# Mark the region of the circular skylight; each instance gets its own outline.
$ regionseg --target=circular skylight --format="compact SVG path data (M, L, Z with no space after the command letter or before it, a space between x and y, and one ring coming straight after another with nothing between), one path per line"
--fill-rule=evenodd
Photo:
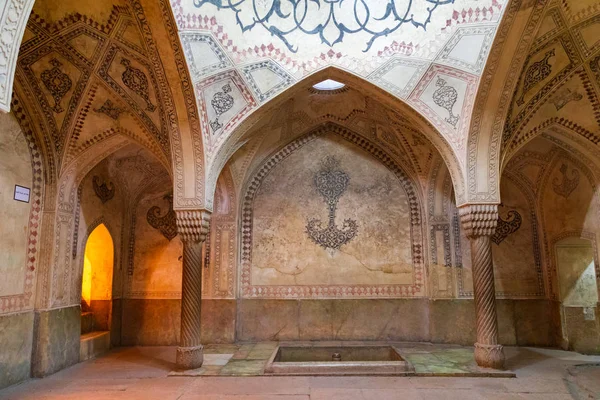
M314 85L313 88L319 90L326 91L335 90L343 88L345 84L339 82L331 79L327 79Z

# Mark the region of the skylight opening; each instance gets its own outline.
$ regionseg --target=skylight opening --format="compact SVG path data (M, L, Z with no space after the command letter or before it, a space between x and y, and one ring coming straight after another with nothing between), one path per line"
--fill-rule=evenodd
M346 85L342 83L331 79L327 79L314 85L313 88L317 90L328 91L337 90L342 88Z

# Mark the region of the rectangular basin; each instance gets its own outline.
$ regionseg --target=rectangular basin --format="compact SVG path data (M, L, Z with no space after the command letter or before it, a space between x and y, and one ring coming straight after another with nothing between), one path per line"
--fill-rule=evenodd
M282 375L405 375L414 373L414 369L410 363L402 357L395 347L386 345L368 346L360 345L349 345L331 346L330 345L282 345L277 347L267 363L265 370L265 374Z

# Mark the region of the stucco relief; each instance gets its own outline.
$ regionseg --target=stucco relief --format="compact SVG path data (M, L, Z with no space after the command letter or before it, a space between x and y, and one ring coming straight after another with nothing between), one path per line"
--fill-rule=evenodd
M473 202L496 203L500 202L500 171L502 135L508 109L527 54L537 32L539 21L542 17L547 3L530 1L512 1L506 10L490 51L486 66L483 72L472 116L467 142L466 167L466 200ZM511 59L505 56L509 52L515 56ZM526 16L523 20L517 19L519 15Z
M235 289L236 275L238 262L237 257L238 242L237 241L238 235L237 212L239 204L236 200L238 198L236 188L230 172L230 166L227 166L220 175L215 196L215 208L211 217L210 228L210 235L206 242L205 269L203 276L203 298L235 298Z
M6 112L10 111L11 98L18 53L27 21L35 0L2 0L0 3L0 101L0 110Z
M286 155L273 164L250 183L252 193L244 205L243 246L250 251L242 251L242 297L295 297L302 298L351 297L402 297L423 295L422 281L421 240L419 211L413 209L413 189L409 187L375 158L337 135L330 133L307 139L303 143L283 151ZM338 198L337 209L340 215L333 223L341 223L345 217L354 220L361 226L355 237L332 253L313 241L306 233L306 221L316 215L327 217L328 212L314 183L314 174L319 172L321 160L333 156L349 177L346 193Z

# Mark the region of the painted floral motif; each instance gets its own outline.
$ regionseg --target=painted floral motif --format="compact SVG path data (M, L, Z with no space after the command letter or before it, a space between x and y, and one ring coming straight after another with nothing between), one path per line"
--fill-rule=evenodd
M114 197L115 193L115 189L114 185L110 182L101 182L101 178L98 176L94 176L92 181L94 190L96 195L101 200L103 204L110 200Z
M568 88L560 91L553 97L551 101L554 105L557 111L561 110L564 106L573 101L578 101L583 99L583 95L579 93Z
M510 235L515 232L519 229L522 223L522 218L519 212L514 210L508 212L506 221L499 216L497 226L494 235L492 235L491 239L495 244L499 245L503 241Z
M133 91L147 102L147 111L152 112L157 108L150 100L149 85L147 77L141 70L131 66L131 61L125 58L123 58L120 63L125 66L126 70L122 74L122 80L126 87L127 87Z
M520 107L524 102L524 97L527 92L535 85L545 79L551 74L552 68L549 62L550 57L555 57L555 50L553 49L547 52L546 52L543 59L532 64L526 71L524 80L523 89L520 97L517 101L517 103Z
M100 108L93 110L97 112L105 114L116 121L119 118L120 114L124 112L125 110L121 108L120 108L116 105L109 99L110 100L106 100Z
M438 78L435 85L439 88L433 93L433 100L435 104L447 110L450 116L444 120L455 127L456 127L460 116L453 114L453 108L458 98L458 93L456 89L452 86L448 86L446 81L438 76Z
M332 156L329 156L323 161L321 170L316 173L314 177L314 183L318 191L325 200L329 209L329 215L327 228L323 228L322 222L315 218L307 220L306 231L310 239L324 248L335 251L352 240L357 234L358 225L356 221L349 219L344 220L342 228L338 228L335 222L337 206L340 197L346 190L350 179L347 173L339 169L339 160Z
M562 173L562 179L555 178L553 182L553 189L555 193L563 197L568 198L571 193L576 189L579 183L580 179L580 174L577 169L573 169L571 174L572 176L570 179L568 176L568 168L566 164L562 164L560 170L561 175Z
M234 98L230 95L231 89L230 83L222 87L222 91L216 93L211 101L211 104L216 114L216 119L210 122L211 127L214 133L223 127L222 123L219 122L219 117L228 111L233 107L234 103Z
M272 35L278 37L290 51L295 52L299 49L290 42L289 35L299 32L306 35L318 35L322 43L331 47L343 41L345 36L362 33L370 36L363 51L367 53L379 37L390 35L406 24L418 29L426 30L434 12L440 7L453 4L455 0L389 0L378 2L363 0L344 1L340 0L296 0L292 1L270 0L193 0L195 6L199 8L209 3L220 9L234 10L236 16L236 20L243 32L251 30L257 26L261 26Z
M54 100L55 104L53 108L54 112L58 114L64 111L64 109L61 105L61 100L72 87L72 80L67 74L60 70L61 64L58 60L53 58L50 62L53 67L49 69L45 70L41 73L41 79L47 89L51 94Z
M147 222L154 228L160 231L165 238L170 241L177 236L176 218L176 214L173 208L173 199L172 195L167 195L163 198L168 201L169 205L168 212L163 216L161 216L161 208L157 206L154 206L149 209L147 213Z

